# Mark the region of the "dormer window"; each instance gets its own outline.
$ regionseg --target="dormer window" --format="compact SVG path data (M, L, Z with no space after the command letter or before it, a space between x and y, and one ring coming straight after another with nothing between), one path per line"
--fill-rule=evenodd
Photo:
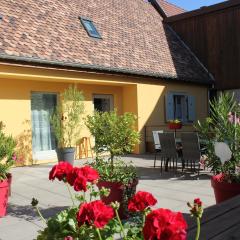
M80 17L79 18L83 26L87 32L90 37L99 38L101 38L101 36L97 30L92 20Z

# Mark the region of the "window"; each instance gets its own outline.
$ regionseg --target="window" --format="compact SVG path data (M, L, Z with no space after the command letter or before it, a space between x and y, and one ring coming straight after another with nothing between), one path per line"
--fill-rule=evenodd
M168 93L166 96L166 121L177 119L181 120L184 123L193 122L195 119L195 97L193 96L188 95L184 93Z
M94 24L91 20L80 17L81 18L79 18L83 26L87 32L90 37L98 38L102 38L101 37Z
M113 97L112 95L108 95L102 94L103 95L95 94L93 96L94 110L100 111L103 112L108 112L114 110L113 103Z

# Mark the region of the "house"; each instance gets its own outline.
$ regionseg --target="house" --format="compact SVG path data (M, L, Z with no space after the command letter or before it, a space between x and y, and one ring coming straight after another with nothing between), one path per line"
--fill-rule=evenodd
M214 87L215 91L224 91L226 90L235 92L238 99L240 101L240 53L240 33L239 29L240 21L240 0L227 1L207 7L203 7L199 9L174 16L170 16L165 19L165 23L170 25L172 28L189 47L204 65L213 75L215 79L215 85Z
M167 129L167 120L178 118L182 120L184 124L183 130L192 130L192 125L196 120L205 118L208 113L208 91L214 80L205 67L168 24L163 23L163 17L183 12L183 10L162 0L155 1L137 0L132 1L124 0L74 0L70 1L60 0L23 0L21 1L0 1L0 120L6 124L6 131L12 134L18 141L18 148L27 164L36 163L42 163L56 160L56 144L50 128L48 117L53 108L58 104L58 95L70 84L75 84L84 92L86 113L90 114L96 109L107 111L117 108L119 113L132 112L138 116L137 128L141 133L143 141L136 149L137 154L146 151L144 138L150 143L152 127ZM89 134L85 129L83 134Z

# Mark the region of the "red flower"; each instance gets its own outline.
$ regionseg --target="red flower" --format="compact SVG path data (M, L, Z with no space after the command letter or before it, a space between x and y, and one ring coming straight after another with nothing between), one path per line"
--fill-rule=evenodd
M101 200L97 200L89 203L84 203L80 205L80 208L77 214L77 217L78 225L81 226L84 224L95 226L97 228L103 228L114 216L114 211L112 208L112 207L105 205Z
M161 209L154 210L146 216L146 221L143 230L144 240L185 240L187 239L187 235L186 231L187 227L187 224L182 215L180 212L176 213L169 210L160 208Z
M87 190L87 180L84 176L80 175L78 175L74 182L73 186L75 191L82 191L86 192Z
M49 175L49 180L54 180L56 178L60 181L64 179L69 173L72 169L73 168L72 165L67 162L59 162L57 165L53 166L53 167L50 172Z
M225 178L225 174L223 173L219 173L221 174L218 174L212 177L214 181L220 182L224 182Z
M91 167L89 166L85 166L81 168L80 169L80 170L83 176L87 178L87 181L92 182L96 181L99 177L99 175L97 171Z
M76 167L72 168L71 170L66 177L67 182L72 186L73 186L75 181L79 174L82 175L80 172L80 168Z
M157 202L157 201L153 196L152 194L147 192L140 191L138 192L137 192L129 202L128 205L128 210L133 212L142 211L148 207L150 206L154 206Z
M74 240L73 237L69 236L68 236L63 239L65 240Z
M201 202L200 198L196 198L195 200L194 198L194 204L199 205L197 206L202 206L202 200Z

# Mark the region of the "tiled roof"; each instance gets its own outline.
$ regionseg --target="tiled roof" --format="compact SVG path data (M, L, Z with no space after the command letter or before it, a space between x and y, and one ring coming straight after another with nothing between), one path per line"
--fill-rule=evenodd
M209 75L196 58L184 45L170 28L164 25L160 15L151 4L144 0L40 0L23 0L19 1L9 0L0 2L0 14L3 18L0 21L0 58L8 58L8 57L38 61L55 62L68 65L83 66L87 68L121 72L129 72L141 75L147 75L151 76L197 82L209 82ZM79 16L85 17L91 19L94 23L101 35L103 39L96 39L89 37L79 20Z
M162 7L162 9L165 13L167 16L168 17L180 14L186 12L184 9L177 6L165 0L157 0L158 4Z

